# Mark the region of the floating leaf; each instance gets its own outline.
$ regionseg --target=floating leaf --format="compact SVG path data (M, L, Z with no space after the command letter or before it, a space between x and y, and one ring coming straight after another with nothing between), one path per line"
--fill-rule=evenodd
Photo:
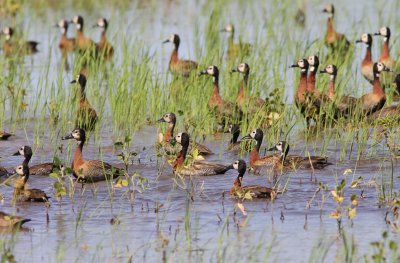
M347 175L352 173L354 172L350 169L346 169L343 174L343 175Z
M356 180L351 183L351 188L353 188L357 187L357 186L359 182L360 181Z
M127 187L128 185L128 181L125 179L121 181L122 186L123 186Z

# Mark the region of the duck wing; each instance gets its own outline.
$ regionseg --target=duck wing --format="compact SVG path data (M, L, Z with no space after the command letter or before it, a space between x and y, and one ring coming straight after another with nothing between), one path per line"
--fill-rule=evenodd
M50 174L53 170L54 166L55 167L53 163L42 163L44 164L39 164L29 167L29 171L31 175L35 175L46 176Z

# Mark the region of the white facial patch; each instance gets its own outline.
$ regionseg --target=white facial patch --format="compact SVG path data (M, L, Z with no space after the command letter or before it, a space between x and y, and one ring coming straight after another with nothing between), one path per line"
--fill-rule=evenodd
M175 38L175 35L171 35L169 39L169 41L173 43Z
M24 174L23 171L23 167L24 166L20 165L16 167L15 170L16 171L18 175L23 175Z
M239 161L235 161L233 164L234 169L238 170L239 166Z
M105 27L105 24L103 19L99 19L97 22L97 25L100 27Z
M178 133L175 138L178 143L181 143L182 135L182 133Z

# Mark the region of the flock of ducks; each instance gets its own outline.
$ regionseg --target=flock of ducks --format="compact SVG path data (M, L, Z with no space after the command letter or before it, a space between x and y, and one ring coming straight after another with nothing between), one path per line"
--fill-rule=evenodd
M247 117L262 111L267 102L259 97L248 95L248 82L250 67L247 63L240 63L231 72L243 75L235 102L224 100L219 91L219 68L213 64L200 72L198 62L180 59L178 53L180 38L178 34L173 34L163 43L172 43L174 48L171 54L168 68L172 74L187 77L194 73L211 77L213 81L213 88L207 105L219 124L229 128L232 138L228 145L227 151L235 152L244 151L250 152L248 166L244 160L236 160L230 165L220 164L188 157L196 150L199 155L206 156L214 154L209 148L190 139L189 134L185 132L174 134L177 118L173 112L166 113L158 122L166 123L168 127L161 140L165 155L172 159L171 163L175 175L186 176L207 176L223 174L232 169L237 170L238 174L229 192L233 196L241 196L248 194L254 198L275 198L279 191L274 188L256 185L246 186L242 185L244 175L248 169L258 174L264 168L273 172L276 178L280 173L295 169L322 169L331 164L326 157L289 155L290 145L285 141L280 141L267 151L275 151L279 153L260 157L260 149L264 136L262 128L254 129L240 140L240 123ZM329 104L333 109L335 118L346 118L351 115L358 109L366 116L397 116L399 112L397 106L384 107L387 99L380 80L381 73L396 70L397 64L390 56L389 42L391 34L389 27L383 27L374 35L383 37L383 45L381 55L377 62L373 62L371 53L372 35L365 33L355 42L367 44L366 54L361 66L361 73L373 86L373 91L358 98L337 95L335 88L338 71L336 64L328 64L322 70L318 71L320 63L318 56L313 55L305 59L300 59L290 67L300 69L300 79L295 95L295 104L311 126L311 121L324 121L324 104ZM90 183L113 179L126 173L123 170L100 160L86 160L83 155L83 147L86 141L86 132L93 129L98 119L97 114L86 98L85 89L87 81L85 71L81 72L71 83L79 84L79 102L76 118L76 129L61 139L66 140L72 139L78 142L71 167L74 175L79 182ZM56 25L61 31L59 46L64 60L70 51L82 54L90 54L91 58L110 60L114 53L113 45L107 40L106 33L109 22L103 18L98 20L94 26L102 29L100 41L96 43L84 35L84 18L78 15L71 20L61 20ZM24 157L23 163L15 168L16 177L11 177L7 169L0 167L0 177L5 178L3 183L14 185L14 199L19 202L49 202L49 197L41 189L31 189L26 185L30 175L48 175L56 168L64 169L51 162L29 166L32 155L32 148L24 145L13 155L20 155ZM344 54L349 51L350 43L343 34L336 32L334 28L334 7L330 4L323 11L329 14L325 42L331 53ZM37 52L38 42L13 40L13 28L6 27L1 32L5 37L3 51L6 56L31 54ZM229 24L221 31L229 33L227 57L242 57L250 54L252 46L244 42L234 43L234 26ZM0 227L10 227L21 225L30 220L0 212ZM323 94L316 86L316 77L318 73L329 75L328 92ZM70 24L76 24L76 38L68 38L67 33ZM400 90L400 75L394 78ZM1 133L0 138L7 139L11 134ZM244 141L254 141L256 146L252 147Z

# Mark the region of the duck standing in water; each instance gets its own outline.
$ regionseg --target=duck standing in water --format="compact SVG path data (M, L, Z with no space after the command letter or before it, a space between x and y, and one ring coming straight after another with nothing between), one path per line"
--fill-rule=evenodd
M167 43L169 42L174 44L174 50L172 51L169 63L169 69L171 73L185 77L187 77L194 71L198 68L198 66L197 62L189 60L183 60L179 59L178 55L178 51L180 43L180 39L179 35L175 34L173 34L166 40L162 43Z
M361 72L365 79L369 81L372 85L374 78L373 69L372 52L372 38L371 34L363 33L360 39L356 40L356 43L365 43L367 46L366 53L361 65Z
M230 190L230 196L242 197L249 193L252 198L266 198L275 199L278 192L274 189L263 186L255 185L242 186L243 178L246 171L246 162L243 160L238 160L228 167L231 169L234 169L238 171L238 175L233 184Z
M327 26L327 30L325 36L325 43L328 47L332 53L341 54L345 54L349 51L350 45L350 43L343 34L337 32L334 27L334 19L335 9L333 5L332 4L328 4L323 10L323 12L328 14Z
M229 60L233 60L236 58L242 59L247 56L251 54L252 45L248 43L243 43L240 39L238 44L234 42L235 29L233 24L228 24L220 31L224 32L229 33L227 52L227 59Z
M182 148L180 152L175 160L173 164L174 173L175 175L190 176L209 176L213 175L224 174L229 168L225 165L202 161L194 161L189 164L185 164L185 162L187 155L190 139L188 133L178 133L173 140L180 144L181 144Z
M111 59L112 56L114 52L114 49L112 45L108 40L106 36L106 32L108 28L108 22L105 18L101 18L100 20L99 18L94 26L102 29L101 37L99 43L97 43L97 47L98 47L100 53L104 55L102 56L107 60Z
M75 151L71 167L73 171L73 175L77 178L79 182L95 182L107 180L111 180L115 177L123 175L123 170L115 167L105 162L98 160L85 160L83 156L83 147L86 140L86 134L84 130L77 128L68 135L63 138L63 140L74 139L78 142L78 146Z

